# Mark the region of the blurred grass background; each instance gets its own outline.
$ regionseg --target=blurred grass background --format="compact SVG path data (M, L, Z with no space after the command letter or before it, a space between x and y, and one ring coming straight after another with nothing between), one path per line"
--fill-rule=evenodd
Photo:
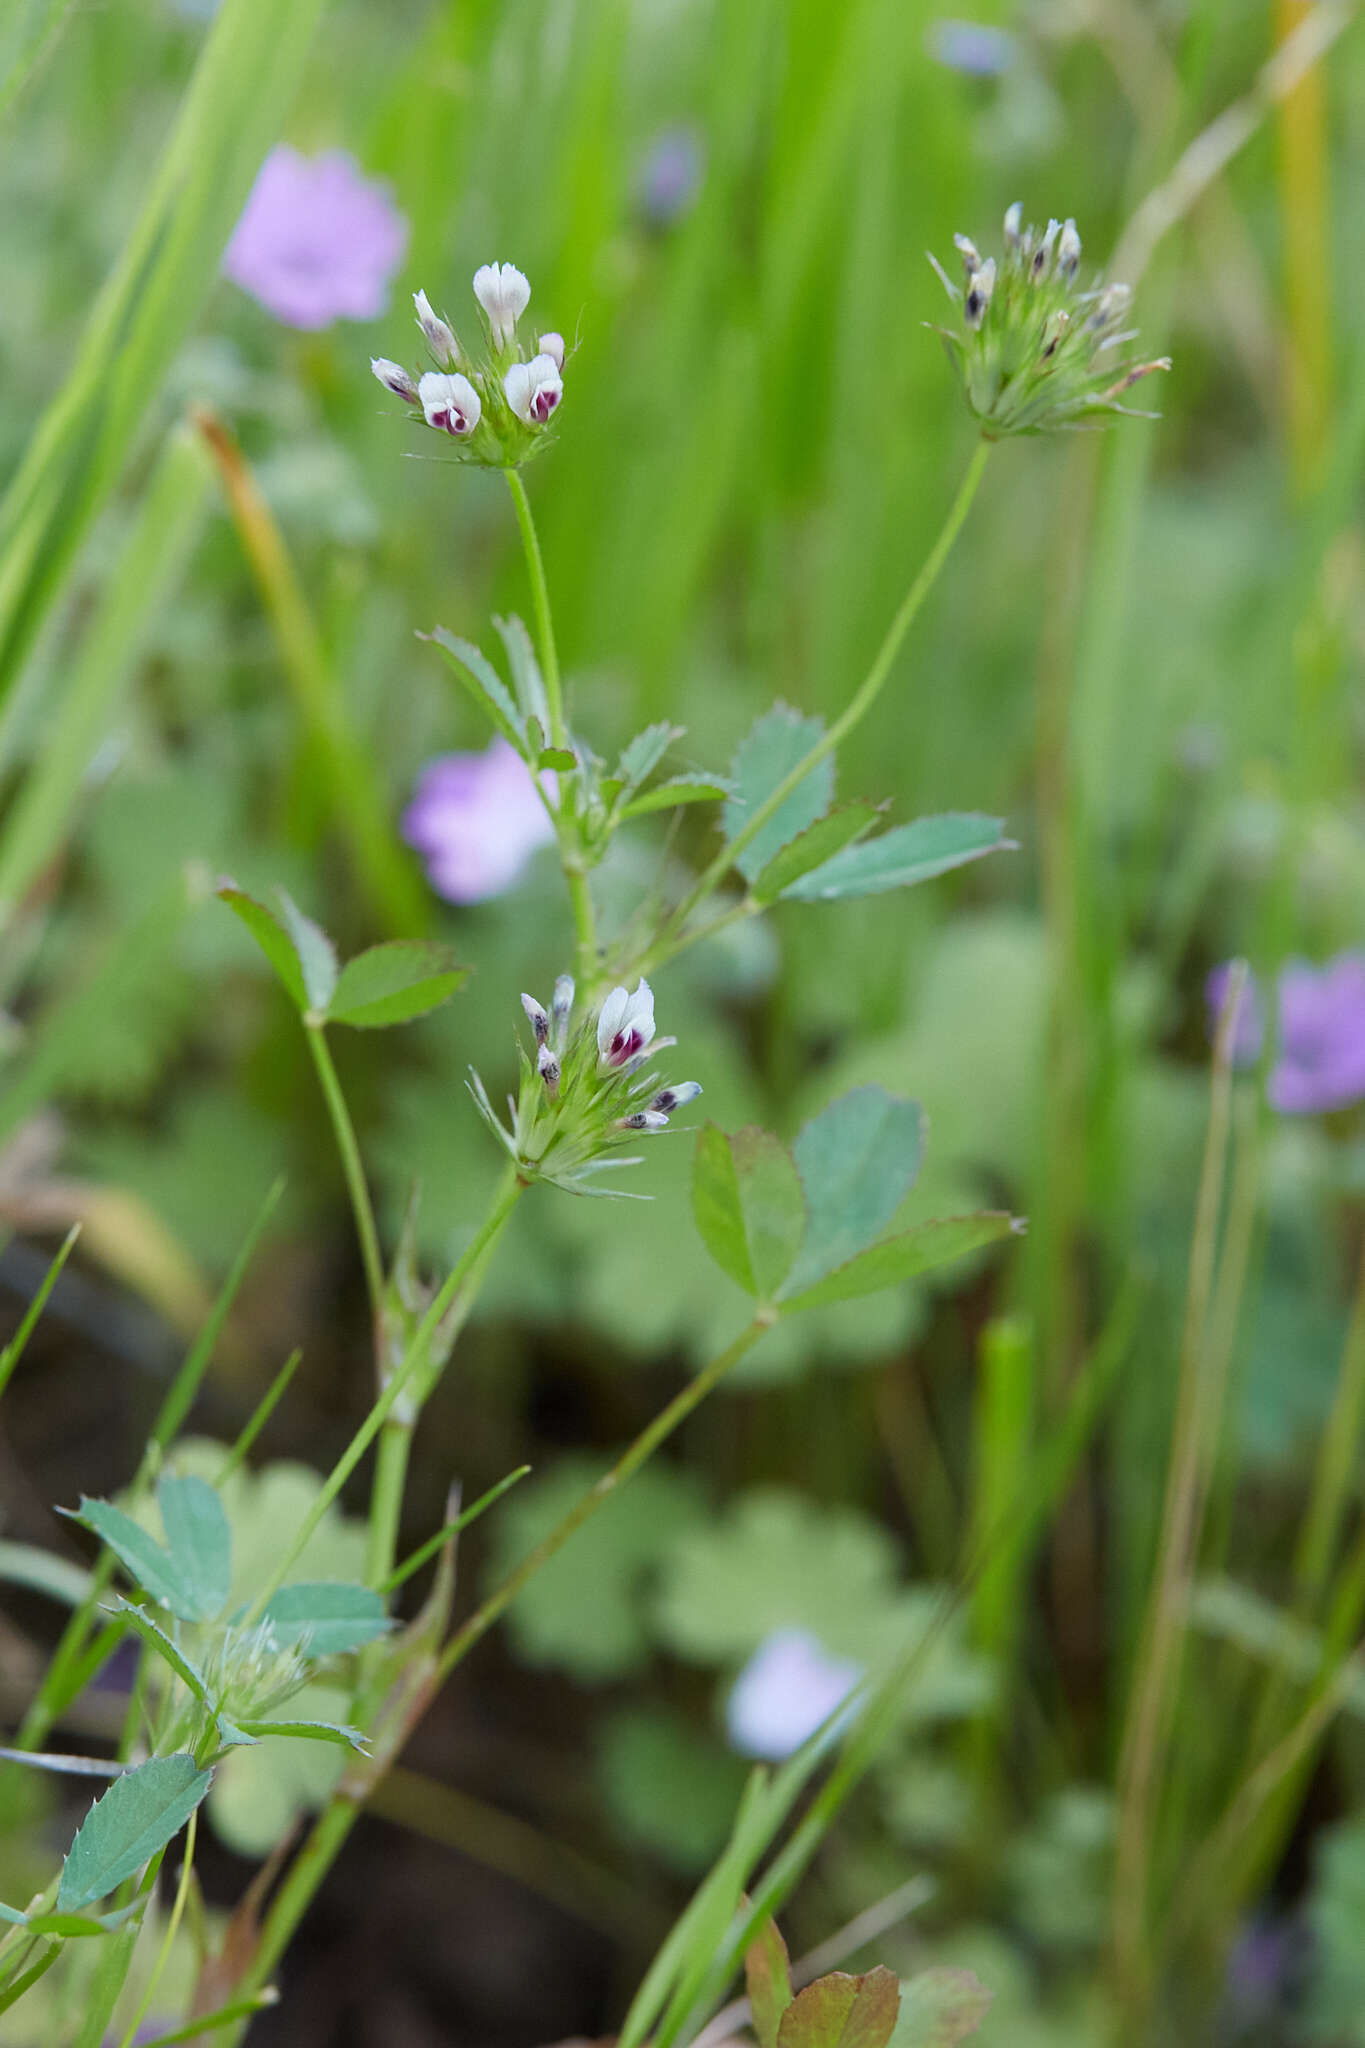
M478 971L449 1012L404 1034L337 1047L393 1235L417 1176L425 1254L445 1260L475 1227L496 1166L461 1086L471 1060L498 1094L522 987L544 992L568 955L567 913L548 860L510 897L459 913L428 897L406 853L338 824L336 737L284 659L187 414L208 403L241 440L290 549L316 626L315 662L379 819L396 820L425 758L486 739L412 630L440 623L487 644L487 614L529 607L506 493L412 441L368 376L367 355L410 356L407 290L459 309L477 263L510 258L533 279L533 313L576 340L556 444L530 474L578 725L604 754L660 715L687 725L686 763L715 768L774 696L829 714L847 698L956 487L971 435L935 337L941 291L923 257L962 228L992 248L1006 203L1076 218L1095 266L1186 146L1253 84L1295 9L1055 0L973 17L1004 32L990 76L955 67L952 26L919 0L462 0L226 7L220 69L157 170L208 23L165 0L14 10L10 55L63 28L0 106L0 520L5 1066L0 1075L0 1276L17 1322L53 1235L83 1216L85 1244L5 1405L2 1533L66 1548L47 1505L127 1478L162 1376L281 1168L290 1187L200 1421L229 1435L295 1341L306 1364L265 1448L325 1467L366 1400L364 1293L320 1101L292 1023L203 881L284 882L349 948L414 922L448 934ZM984 2042L1100 2042L1151 1999L1150 2040L1365 2041L1365 1755L1352 1709L1303 1746L1178 1927L1181 1877L1322 1675L1286 1667L1287 1614L1347 1651L1361 1630L1358 1443L1317 1574L1293 1564L1329 1442L1362 1246L1359 1115L1274 1120L1248 1081L1233 1101L1225 1227L1197 1357L1217 1387L1197 1453L1210 1508L1183 1578L1223 1587L1186 1645L1162 1774L1142 1823L1151 1914L1135 1991L1108 1942L1116 1783L1159 1539L1208 1099L1204 974L1235 951L1261 972L1358 943L1365 897L1362 809L1365 53L1349 31L1155 250L1137 303L1144 352L1173 354L1156 424L998 452L971 525L882 702L840 763L844 793L1006 814L1020 851L908 896L780 912L770 931L691 955L659 977L659 1008L718 1121L794 1126L850 1080L876 1079L925 1102L932 1128L923 1210L989 1199L1030 1217L1028 1245L1004 1261L783 1330L540 1606L532 1602L424 1733L406 1812L447 1848L373 1822L304 1939L288 2039L530 2043L607 2025L670 1904L722 1835L736 1781L717 1718L718 1688L806 1586L805 1623L850 1655L960 1560L1055 1434L1076 1380L1100 1387L1085 1447L1042 1537L982 1583L942 1688L820 1864L793 1930L807 1944L924 1865L939 1885L904 1954L971 1961L999 1994ZM605 1455L734 1327L735 1301L689 1235L685 1143L651 1157L652 1208L528 1203L419 1448L408 1537L436 1526L452 1469L474 1493L526 1458L538 1473L464 1569L523 1544L585 1460ZM298 335L214 275L222 241L280 124L301 149L345 148L392 186L413 241L387 316ZM600 878L609 921L625 917L662 855L644 829ZM35 1807L0 1859L43 1864L52 1812ZM343 1991L334 1957L362 1928L369 1961ZM15 1597L14 1656L52 1619ZM699 813L669 857L710 852ZM659 153L688 173L661 206Z

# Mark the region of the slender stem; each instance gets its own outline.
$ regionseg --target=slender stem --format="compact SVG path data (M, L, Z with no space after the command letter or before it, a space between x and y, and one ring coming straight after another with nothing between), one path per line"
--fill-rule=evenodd
M572 1507L559 1523L450 1640L438 1664L428 1696L432 1697L454 1668L500 1616L528 1581L644 1462L714 1388L771 1325L771 1316L760 1315L645 1428L614 1466ZM253 1960L239 1987L244 1995L259 1989L268 1979L361 1811L353 1797L339 1793L321 1814L271 1903Z
M436 1330L466 1279L480 1266L500 1234L526 1185L510 1173L484 1223L461 1257L427 1311L400 1368L395 1372L333 1469L264 1588L257 1595L244 1622L247 1627L257 1622L352 1472L401 1399L430 1390L430 1377L423 1390L420 1380Z
M1294 1563L1300 1619L1312 1621L1332 1567L1345 1514L1348 1508L1365 1418L1365 1258L1363 1254L1333 1407L1321 1437L1307 1515L1302 1526Z
M560 673L544 564L528 496L518 471L509 469L504 472L516 511L533 597L542 668L551 723L550 740L557 747L564 747L567 739Z
M450 1639L437 1665L436 1683L438 1687L520 1593L524 1586L640 1467L746 1353L771 1324L772 1316L758 1315L735 1340L690 1382L635 1439L615 1465L591 1487Z
M1197 1549L1220 1410L1222 1382L1207 1355L1208 1325L1218 1247L1218 1226L1231 1127L1233 1030L1246 982L1246 964L1238 962L1230 979L1215 1046L1209 1118L1190 1255L1177 1403L1157 1563L1119 1767L1119 1811L1114 1894L1115 1959L1121 1991L1131 2003L1130 2017L1136 2021L1145 1997L1144 1950L1146 1941L1152 1810L1168 1729L1189 1576Z
M406 1415L389 1417L380 1435L370 1502L366 1576L367 1584L379 1587L391 1573L396 1554L414 1421Z
M189 1816L180 1878L162 1945L135 2012L122 2038L121 2048L132 2048L168 1963L185 1909L192 1872L197 1833L198 1814L196 1810Z
M516 512L532 594L551 729L549 736L554 747L567 747L569 735L564 712L562 685L545 568L529 499L518 471L511 469L504 471ZM576 825L561 805L556 814L562 865L571 903L577 937L577 970L581 982L589 982L595 974L598 954L594 911L589 884L581 858Z
M353 1210L371 1306L377 1351L382 1345L382 1314L385 1286L383 1268L376 1223L357 1138L322 1025L305 1021L305 1034L328 1109Z
M871 709L886 682L906 634L933 587L967 517L991 452L992 443L980 440L938 536L892 620L864 680L838 718L751 815L739 833L724 846L673 914L661 937L670 947L694 911L722 882L736 860L818 763L832 752Z

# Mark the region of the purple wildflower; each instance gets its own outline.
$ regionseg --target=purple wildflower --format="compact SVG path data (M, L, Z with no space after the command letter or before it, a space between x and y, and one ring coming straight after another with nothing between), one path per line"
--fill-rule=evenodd
M1248 976L1244 981L1232 1030L1231 1062L1234 1067L1253 1066L1260 1056L1264 1040L1264 1027L1260 992L1253 977ZM1205 983L1209 1038L1216 1042L1225 1006L1232 969L1231 963L1224 963L1211 971Z
M1298 960L1283 968L1279 981L1279 1056L1269 1079L1268 1096L1275 1109L1292 1114L1309 1114L1347 1107L1365 1096L1365 953L1344 952L1319 969Z
M374 319L386 309L391 279L404 259L409 233L408 222L395 207L384 184L365 178L351 155L334 151L311 160L287 145L279 145L264 161L224 255L223 272L286 325L305 330L323 329L339 318Z
M928 53L942 65L968 76L988 78L1002 75L1012 67L1016 54L1015 38L998 27L960 19L941 19L931 23L925 37Z
M637 185L640 209L648 225L657 228L670 227L691 209L701 185L705 162L702 143L695 129L681 125L664 130L649 149L641 166Z
M730 1743L740 1753L760 1759L779 1760L792 1755L844 1701L863 1675L856 1663L830 1657L815 1636L801 1628L786 1628L769 1635L739 1673L725 1709Z
M451 903L470 904L502 894L516 881L534 850L554 840L554 831L526 765L508 741L498 735L482 753L453 753L437 757L424 768L402 822L403 837L424 857L431 886Z

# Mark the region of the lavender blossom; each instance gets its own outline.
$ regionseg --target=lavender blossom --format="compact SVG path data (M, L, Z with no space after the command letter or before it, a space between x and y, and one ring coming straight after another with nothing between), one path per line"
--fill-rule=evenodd
M555 833L524 761L500 735L481 753L452 753L435 758L422 772L401 826L405 839L423 856L431 886L448 901L469 905L501 894L514 884L534 850L553 841Z
M732 1690L725 1710L730 1744L743 1755L774 1761L789 1757L820 1727L848 1696L864 1674L854 1662L830 1657L813 1634L799 1628L787 1628L772 1633L746 1663Z
M940 19L929 25L925 40L928 53L939 63L966 76L988 78L1000 76L1013 67L1017 53L1015 38L1006 31L990 25L961 19Z
M1365 1097L1365 952L1341 953L1320 969L1299 960L1288 963L1279 978L1279 1056L1269 1078L1268 1093L1273 1108L1292 1114L1310 1114L1344 1108Z
M311 160L288 145L279 145L266 157L225 252L222 271L285 324L303 330L321 330L339 318L370 320L385 311L392 276L404 259L410 229L382 183L365 178L351 155L333 151Z
M654 228L668 228L690 211L700 189L705 165L703 146L698 133L689 126L675 126L660 133L641 164L637 187L640 209L647 223Z

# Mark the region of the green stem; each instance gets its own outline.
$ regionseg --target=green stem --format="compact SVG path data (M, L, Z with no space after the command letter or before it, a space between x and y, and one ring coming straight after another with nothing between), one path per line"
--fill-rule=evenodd
M353 1210L371 1306L376 1351L382 1353L383 1335L382 1322L385 1282L376 1223L357 1138L322 1025L305 1021L305 1034L328 1109Z
M524 1585L652 1454L714 1388L771 1325L771 1315L760 1315L645 1428L614 1466L582 1498L451 1639L440 1659L428 1697L432 1697L454 1668L514 1600ZM253 1961L239 1988L244 1996L258 1990L268 1979L355 1822L360 1810L354 1799L339 1793L321 1814L271 1904Z
M196 1843L198 1815L197 1810L189 1816L180 1878L164 1937L153 1968L133 2016L130 2020L122 2039L121 2048L132 2048L168 1964L183 1915L188 1895Z
M430 1375L422 1376L434 1334L465 1280L481 1265L506 1223L525 1185L510 1172L483 1226L462 1255L426 1313L400 1368L395 1372L328 1477L264 1589L256 1596L243 1625L254 1626L298 1559L322 1519L369 1446L404 1396L420 1405L433 1383Z
M529 499L518 471L511 469L504 471L515 508L532 592L541 662L550 720L550 742L558 748L568 747L569 737L564 711L562 686L545 568ZM590 982L596 970L598 955L594 911L587 875L582 863L576 825L561 806L555 811L562 863L577 935L577 970L580 982Z
M838 718L754 811L736 837L729 839L669 920L653 957L672 957L686 921L723 880L739 856L823 758L829 755L872 708L885 684L907 632L932 589L966 519L990 455L992 444L984 439L979 442L936 540L895 614L863 682Z

